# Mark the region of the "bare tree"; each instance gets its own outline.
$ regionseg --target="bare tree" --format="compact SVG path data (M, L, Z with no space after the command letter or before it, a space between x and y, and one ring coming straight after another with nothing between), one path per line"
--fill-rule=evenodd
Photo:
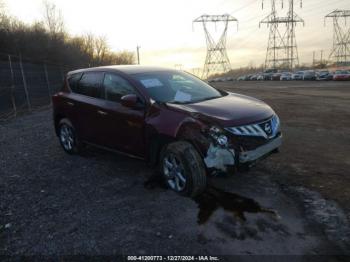
M94 61L95 45L94 35L90 33L88 33L83 36L83 47L84 53L86 53L89 57L89 66L93 66L94 65Z
M47 1L49 0L45 0L43 1L44 11L44 23L49 32L51 36L56 36L56 35L64 32L64 22L62 14L62 11L58 9L56 5L54 3Z
M108 47L107 40L105 36L99 36L94 39L94 47L95 59L99 62L97 63L102 64L107 53L109 49Z
M6 15L5 7L5 4L3 0L0 0L0 24L5 17Z
M105 36L101 36L97 37L90 33L80 36L71 36L65 30L62 15L55 5L47 0L44 1L45 12L43 21L32 24L27 24L14 17L7 14L4 4L6 0L0 0L0 49L3 53L20 54L24 57L31 59L40 60L69 65L73 67L79 67L94 66L116 64L134 64L134 58L133 53L125 51L123 52L113 52L109 47Z

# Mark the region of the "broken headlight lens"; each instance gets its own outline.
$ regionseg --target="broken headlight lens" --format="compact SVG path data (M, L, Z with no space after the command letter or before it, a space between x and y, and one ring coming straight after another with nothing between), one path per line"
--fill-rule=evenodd
M228 142L228 140L227 136L223 135L219 135L221 136L217 137L217 141L219 145L223 146L227 146Z
M209 133L210 135L218 145L223 146L227 146L228 144L228 140L227 136L222 133L224 133L223 129L222 129L218 127L214 126L210 128Z

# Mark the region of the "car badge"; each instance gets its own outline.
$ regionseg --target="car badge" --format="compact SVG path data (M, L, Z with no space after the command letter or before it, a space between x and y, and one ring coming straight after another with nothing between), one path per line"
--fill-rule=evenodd
M271 131L271 125L268 123L266 123L264 127L264 129L267 134L271 134L272 129Z

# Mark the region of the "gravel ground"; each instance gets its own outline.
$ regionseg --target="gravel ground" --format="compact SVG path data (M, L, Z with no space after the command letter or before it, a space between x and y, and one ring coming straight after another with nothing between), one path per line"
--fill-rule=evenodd
M280 154L274 155L249 172L232 176L211 179L209 191L196 200L181 197L159 185L154 176L154 171L143 162L91 148L81 156L70 156L63 152L54 133L50 110L39 111L0 125L0 255L16 256L21 255L146 255L186 255L190 254L209 255L304 255L293 258L304 262L305 255L330 255L334 261L345 259L339 255L350 255L350 231L349 222L350 200L348 171L350 167L349 153L350 149L350 90L346 83L268 83L243 82L239 83L220 83L217 87L261 98L273 106L282 119L285 142ZM278 212L278 216L251 209L252 203Z

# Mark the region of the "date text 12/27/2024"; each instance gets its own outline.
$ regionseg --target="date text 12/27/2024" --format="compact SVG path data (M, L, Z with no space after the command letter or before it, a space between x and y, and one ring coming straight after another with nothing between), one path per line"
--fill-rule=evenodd
M218 257L214 256L128 256L127 259L129 261L220 261L220 259Z

